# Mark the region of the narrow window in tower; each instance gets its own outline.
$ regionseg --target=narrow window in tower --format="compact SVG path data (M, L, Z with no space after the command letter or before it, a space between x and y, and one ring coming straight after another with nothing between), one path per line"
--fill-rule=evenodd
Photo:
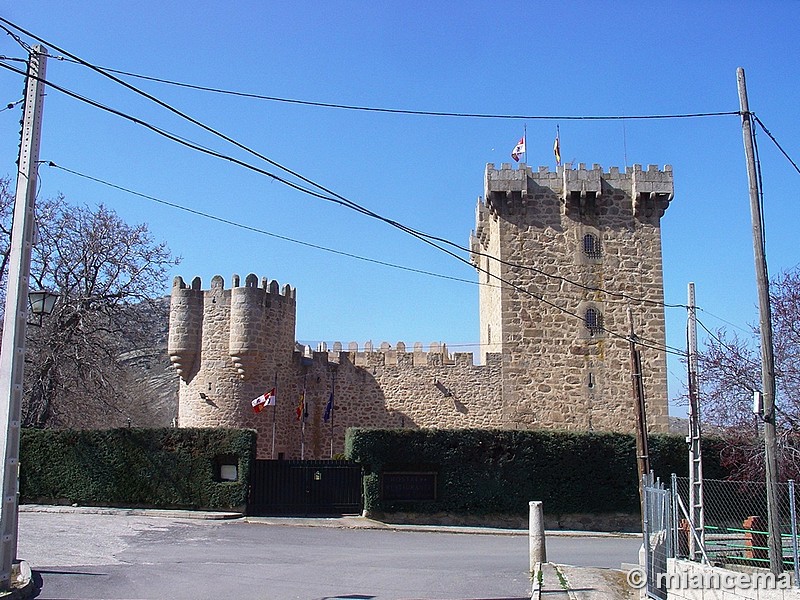
M589 258L596 259L601 258L601 247L599 238L593 234L589 233L584 235L583 240L583 251Z
M603 322L602 313L593 308L588 308L585 313L584 321L587 328L592 336L596 335L602 332L603 328Z
M487 343L490 344L491 344L492 340L491 331L491 326L489 323L487 326Z

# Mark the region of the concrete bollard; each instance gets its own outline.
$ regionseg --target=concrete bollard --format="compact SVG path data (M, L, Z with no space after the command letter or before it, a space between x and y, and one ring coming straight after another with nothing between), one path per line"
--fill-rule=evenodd
M536 569L536 565L547 561L544 529L543 510L543 506L541 501L529 501L529 541L530 569L532 572Z

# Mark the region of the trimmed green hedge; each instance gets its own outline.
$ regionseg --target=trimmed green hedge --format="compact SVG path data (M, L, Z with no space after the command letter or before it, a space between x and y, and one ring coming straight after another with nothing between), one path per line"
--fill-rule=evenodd
M20 502L73 503L88 505L153 507L165 508L242 509L246 504L251 463L255 456L256 431L251 430L229 429L187 429L183 428L151 429L126 428L109 430L57 430L23 429L20 443ZM238 481L219 481L219 459L238 463Z
M542 500L549 514L590 513L638 513L639 505L635 443L635 436L609 433L575 433L540 431L482 430L387 430L349 429L346 440L346 458L365 465L364 506L367 511L378 513L398 512L476 514L527 514L529 500ZM435 471L437 475L437 500L433 502L388 502L381 499L381 473L385 471ZM685 476L688 471L688 450L685 438L677 436L652 436L649 441L651 467L657 475L668 481L672 472ZM719 463L718 443L707 439L704 448L704 475L710 478L723 478L725 474Z

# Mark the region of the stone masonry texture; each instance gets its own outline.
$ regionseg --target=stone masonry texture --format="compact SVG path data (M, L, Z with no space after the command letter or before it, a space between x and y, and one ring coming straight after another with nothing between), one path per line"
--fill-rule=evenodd
M188 285L178 276L172 288L168 352L179 377L179 427L246 427L258 430L258 458L325 458L342 452L347 427L414 428L503 428L635 432L636 421L631 378L627 312L630 307L641 348L649 431L666 433L668 424L660 220L673 196L672 169L634 166L625 170L562 166L556 169L486 165L484 198L478 200L471 250L479 281L481 364L473 364L472 353L450 353L445 344L367 344L361 350L355 342L311 349L295 343L296 290L250 274L243 283L235 274L229 288L218 275L206 291L197 277ZM250 400L277 386L277 404L255 414ZM307 417L298 420L297 409L301 396L306 399ZM334 408L330 419L324 417L332 391Z

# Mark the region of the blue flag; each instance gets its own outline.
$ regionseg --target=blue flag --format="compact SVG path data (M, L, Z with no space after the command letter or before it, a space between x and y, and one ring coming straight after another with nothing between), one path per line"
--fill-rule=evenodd
M333 390L330 394L329 398L324 411L323 419L326 424L330 420L334 407L334 395Z

